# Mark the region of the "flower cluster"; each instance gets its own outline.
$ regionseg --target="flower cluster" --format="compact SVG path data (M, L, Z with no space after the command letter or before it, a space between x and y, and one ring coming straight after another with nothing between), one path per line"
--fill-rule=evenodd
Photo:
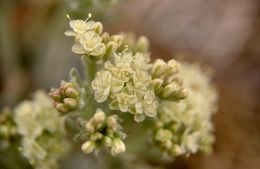
M103 147L108 148L111 152L112 156L120 153L125 152L126 148L124 142L121 140L124 139L125 135L121 130L122 129L119 123L118 122L118 117L115 115L106 116L104 112L100 109L97 109L95 114L94 115L90 120L86 122L83 129L85 134L88 138L88 142L87 140L82 146L82 148L83 152L88 153L86 154L91 153L94 151L98 152L101 147Z
M106 50L106 47L104 43L102 43L102 39L100 34L102 33L103 27L101 23L100 22L88 21L88 19L92 16L90 15L89 14L89 18L84 21L82 20L70 20L70 26L73 30L66 31L65 34L67 36L74 36L75 38L75 42L76 42L72 47L72 51L77 54L82 54L94 57L98 57L99 58L103 56Z
M78 90L75 84L74 83L64 82L64 80L61 84L60 88L56 89L52 89L49 94L53 99L54 100L53 104L56 109L60 112L63 113L67 113L76 109L79 103L80 98Z
M39 91L35 93L33 101L25 101L19 104L15 109L14 119L16 123L17 127L17 131L21 138L21 145L20 150L23 156L27 158L32 166L33 166L37 169L58 168L58 162L62 157L68 150L70 146L65 136L65 132L63 128L63 124L59 116L59 114L51 105L51 100L45 92Z
M154 139L158 146L163 150L175 156L180 155L187 155L201 151L208 153L211 151L211 147L214 141L214 136L212 135L213 127L210 119L212 114L216 111L216 107L217 95L216 91L210 82L210 76L204 72L206 71L201 69L201 66L196 64L182 63L182 68L177 76L179 76L186 80L183 85L189 90L189 97L184 100L180 102L165 101L160 104L158 121L156 123L156 128L154 132Z
M85 21L81 20L70 20L70 26L73 30L66 31L65 34L67 36L71 36L75 37L75 43L72 47L72 50L74 53L84 55L93 60L102 60L102 59L106 60L113 56L114 52L122 52L126 46L130 46L129 47L135 55L137 52L142 53L148 53L149 43L148 39L144 36L140 36L137 40L134 34L128 33L123 33L116 35L110 35L106 32L103 33L103 25L99 22L89 21L91 14L89 16Z
M210 78L197 66L190 65L185 62L181 69L180 63L173 59L166 62L160 58L151 63L148 49L149 45L147 38L143 37L137 38L131 34L126 34L110 35L106 32L103 32L103 25L99 22L89 21L90 16L87 20L70 20L70 26L72 30L65 32L65 35L75 37L75 43L72 48L72 52L83 55L82 60L86 67L87 76L86 80L73 81L76 85L81 87L80 91L73 88L78 91L77 96L70 97L66 92L67 88L62 87L59 89L53 90L50 94L55 101L54 105L60 112L68 112L74 109L79 102L78 96L81 95L80 102L82 105L82 109L77 109L82 115L95 113L93 117L84 125L83 136L87 136L87 140L82 146L82 150L86 153L97 152L101 147L105 147L109 149L113 155L125 151L125 145L122 140L124 136L117 121L118 116L106 116L102 110L96 107L104 107L109 115L114 111L119 112L128 112L133 114L135 122L141 122L147 117L152 117L156 124L154 131L154 141L164 151L174 155L188 155L196 152L200 150L205 152L209 151L214 139L211 133L213 129L210 119L211 115L214 110L217 95L210 83ZM65 101L67 97L74 99L75 104ZM189 92L190 97L186 98Z
M137 53L134 55L126 50L121 53L114 53L113 58L115 59L111 62L109 59L104 65L105 70L97 72L95 79L93 80L91 84L94 91L96 101L100 103L106 101L108 98L110 103L109 105L111 110L119 110L122 112L129 112L133 114L135 121L139 122L144 120L146 116L151 117L155 117L157 113L158 101L156 97L153 89L151 76L147 73L149 58L147 55L141 53Z

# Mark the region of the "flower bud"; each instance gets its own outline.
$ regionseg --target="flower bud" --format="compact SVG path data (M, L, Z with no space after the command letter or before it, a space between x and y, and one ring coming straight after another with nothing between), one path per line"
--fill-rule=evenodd
M165 98L169 97L177 93L180 88L180 86L175 82L171 82L173 83L169 84L165 87L164 88L162 91L162 96Z
M95 131L95 128L92 122L94 121L91 120L87 122L85 126L86 130L92 133Z
M74 85L71 83L63 81L61 85L61 89L65 91L66 89L70 88L74 88Z
M126 147L124 143L121 139L114 139L113 142L111 150L112 155L114 155L125 152L126 151Z
M172 138L172 134L170 130L165 129L161 129L157 131L155 136L155 140L162 142L164 142Z
M49 94L50 98L51 97L56 101L61 101L62 100L62 96L60 92L60 90L56 89L51 89L50 93Z
M66 96L72 98L77 98L79 96L79 92L74 88L70 87L66 89L65 92Z
M179 71L180 67L180 65L176 60L172 59L168 61L167 64L166 72L167 76L170 76L175 74Z
M188 96L188 92L187 89L182 88L176 93L175 97L178 99L183 99L187 97Z
M90 139L94 141L99 140L101 140L103 138L103 134L99 133L101 132L95 132L97 133L93 133L90 138Z
M164 79L155 79L153 80L152 81L152 85L155 91L158 91L161 87L164 81L162 80Z
M117 127L117 117L118 116L115 115L107 117L107 120L106 121L107 125L109 128L110 129L113 131L115 131Z
M88 141L84 143L81 147L82 151L87 154L92 153L94 151L95 147L96 147L94 142L92 141Z
M142 52L146 52L148 50L149 46L149 39L148 41L147 37L143 36L140 36L136 43L137 43L136 46L136 50Z
M166 69L166 63L161 59L157 59L157 61L156 59L152 68L152 75L153 77L157 77L163 74Z
M98 34L102 34L103 30L103 26L101 22L96 22L94 28L95 32Z
M113 143L112 139L108 136L106 136L103 138L103 142L104 146L109 147L111 147Z
M118 49L119 45L120 47L123 41L123 37L120 35L114 35L111 37L112 41L114 41L116 44Z
M104 112L100 109L97 109L95 115L94 113L93 121L97 128L101 128L104 124L105 120L106 117Z
M64 104L70 109L72 110L76 108L78 104L76 100L72 98L65 98L64 100Z
M107 59L116 51L117 45L115 42L111 41L107 43L106 48L106 53L105 51Z
M104 32L102 36L101 39L102 37L102 42L107 43L108 43L109 39L110 39L110 35L106 32L105 33Z
M61 103L56 104L54 103L56 105L54 105L57 110L62 113L68 113L70 110L69 109L65 104Z

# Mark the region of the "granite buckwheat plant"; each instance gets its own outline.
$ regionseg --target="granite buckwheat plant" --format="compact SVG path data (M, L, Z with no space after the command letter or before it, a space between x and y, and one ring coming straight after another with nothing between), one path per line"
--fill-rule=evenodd
M74 42L72 50L82 61L84 68L84 74L79 73L76 68L71 68L70 79L66 81L62 81L59 87L51 89L48 96L42 91L36 92L32 101L25 101L14 108L14 113L8 112L1 114L0 123L0 144L2 149L8 147L14 138L20 138L19 151L33 167L39 169L58 168L60 160L67 155L73 146L79 144L83 153L88 154L95 153L97 158L102 158L105 151L112 155L110 158L116 158L123 153L128 154L128 146L133 147L128 140L135 139L135 132L128 132L138 126L146 126L141 137L147 140L147 153L152 149L157 149L159 153L174 158L180 156L187 156L199 152L210 153L215 139L213 134L214 128L210 117L216 112L218 95L215 88L211 82L211 74L199 64L195 63L182 62L172 59L165 61L159 58L153 61L150 59L149 42L145 36L136 37L131 33L123 33L112 35L103 31L102 23L91 20L91 13L86 20L74 20L68 15L70 29L64 35L71 37ZM131 158L123 155L122 158L126 165L138 157ZM141 165L153 167L143 161L139 164ZM133 157L133 151L130 156Z

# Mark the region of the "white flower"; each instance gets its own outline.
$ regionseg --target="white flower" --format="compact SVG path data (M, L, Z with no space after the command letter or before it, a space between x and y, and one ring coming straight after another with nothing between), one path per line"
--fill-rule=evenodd
M95 99L96 101L100 103L105 101L108 97L110 93L111 85L111 75L109 71L99 71L101 72L97 72L96 77L91 83L92 88L94 89Z

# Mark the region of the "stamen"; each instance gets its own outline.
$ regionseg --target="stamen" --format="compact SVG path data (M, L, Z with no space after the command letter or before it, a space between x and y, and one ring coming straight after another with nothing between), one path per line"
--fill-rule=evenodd
M85 21L86 23L92 16L92 14L90 13L89 12L88 17Z

